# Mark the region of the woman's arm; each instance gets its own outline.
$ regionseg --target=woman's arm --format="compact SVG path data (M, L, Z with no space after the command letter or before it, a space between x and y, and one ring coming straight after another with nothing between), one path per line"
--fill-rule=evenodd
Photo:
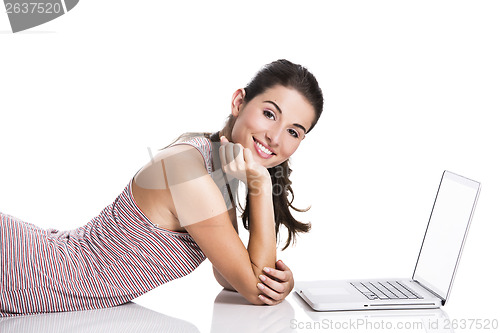
M224 289L236 292L236 291L224 278L212 264L213 272L214 276L216 280ZM234 207L229 210L229 215L233 226L236 232L238 233L238 229L236 213L236 209Z
M236 291L233 286L230 285L218 271L215 267L214 265L213 268L213 273L216 280L224 289L237 292Z
M263 272L263 267L273 267L276 260L276 240L271 178L269 173L266 168L254 161L253 155L250 149L245 149L242 145L231 143L223 136L221 139L221 146L219 152L222 168L225 173L230 176L238 179L246 184L249 193L247 204L249 208L249 233L248 252L251 258L252 263L255 275L258 276Z
M273 267L276 255L276 242L274 232L274 217L272 209L271 186L264 178L253 177L254 182L248 185L254 195L251 201L255 208L250 211L254 219L260 219L250 230L249 250L243 245L232 224L223 198L218 188L206 171L203 159L196 149L185 146L181 154L173 154L165 159L165 166L169 189L172 195L177 217L182 225L190 234L216 269L229 284L249 301L254 304L266 304L258 298L262 291L256 286L259 282L259 276L265 266ZM242 156L236 154L238 166L232 163L231 167L241 167L241 161L245 162ZM232 160L228 154L226 161L222 166L231 164Z
M274 267L264 267L264 269L259 276L261 282L257 285L259 289L261 289L264 298L261 298L266 304L273 305L277 304L283 301L289 293L293 290L294 286L293 274L289 268L280 260L275 263ZM216 280L221 286L227 290L236 291L224 278L213 265L213 273ZM233 207L229 212L233 226L238 233L237 218L235 209ZM223 137L222 141L228 143Z
M249 193L247 205L249 205L249 231L248 252L251 258L255 275L259 277L265 267L274 267L276 260L276 238L274 216L274 210L272 198L272 185L270 177L263 179L253 179L249 181L248 186Z
M275 263L275 268L267 267L264 268L264 272L259 277L261 283L256 286L261 290L263 297L260 298L263 302L269 305L275 305L281 303L290 293L294 287L294 280L292 271L280 259ZM213 266L214 275L219 284L227 290L236 291L222 276Z

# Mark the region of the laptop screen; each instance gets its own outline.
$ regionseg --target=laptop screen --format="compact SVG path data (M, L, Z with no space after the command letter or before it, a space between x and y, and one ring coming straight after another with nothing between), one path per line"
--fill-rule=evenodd
M414 272L413 279L439 295L443 300L447 299L465 240L479 192L480 184L476 182L450 172L445 171L442 178L428 225Z

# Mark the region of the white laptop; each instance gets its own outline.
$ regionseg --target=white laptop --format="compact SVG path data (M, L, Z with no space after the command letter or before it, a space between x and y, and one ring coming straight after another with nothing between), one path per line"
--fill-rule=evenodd
M444 305L449 296L469 227L480 191L480 183L444 170L435 200L415 268L411 279L389 279L321 281L297 282L294 290L315 310L322 311L364 310L385 309L436 308Z

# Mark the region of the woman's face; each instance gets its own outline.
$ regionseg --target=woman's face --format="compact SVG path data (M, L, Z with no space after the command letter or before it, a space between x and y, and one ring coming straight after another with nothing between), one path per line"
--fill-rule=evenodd
M243 147L251 149L255 160L267 168L277 166L289 158L297 149L314 121L315 115L313 106L297 90L278 85L268 89L255 97L247 103L242 102L245 94L244 89L240 89L234 93L232 103L232 113L236 120L231 134L233 143L240 143Z

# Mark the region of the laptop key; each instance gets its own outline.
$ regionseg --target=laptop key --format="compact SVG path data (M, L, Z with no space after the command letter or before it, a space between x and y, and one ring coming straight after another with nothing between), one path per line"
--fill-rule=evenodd
M359 282L351 282L351 286L352 285L358 290L363 293L368 292L372 292L361 283Z
M378 282L382 285L387 289L393 294L394 294L396 299L407 299L408 297L406 296L400 291L393 286L388 282Z
M412 292L406 287L400 283L396 281L389 281L391 282L387 282L390 284L401 292L407 297L410 299L414 299L423 298Z
M365 282L365 286L369 289L375 294L376 294L379 299L388 299L390 298L386 295L372 283L371 282L367 282L366 284Z
M350 284L363 294L366 297L371 300L378 299L377 295L375 294L371 291L366 286L359 282L351 282Z
M399 299L399 297L391 290L385 286L383 282L377 282L373 284L390 299Z
M378 299L378 298L374 293L370 292L364 292L363 294L369 299L371 300Z

